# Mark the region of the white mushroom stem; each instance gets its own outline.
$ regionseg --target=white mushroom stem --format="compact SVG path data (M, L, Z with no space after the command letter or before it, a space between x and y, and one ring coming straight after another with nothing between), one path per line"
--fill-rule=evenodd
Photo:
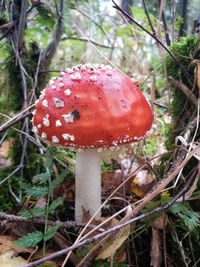
M75 219L76 223L82 223L83 215L83 207L87 211L89 211L90 216L94 215L101 205L101 159L100 154L94 149L89 149L82 152L77 152L76 161L76 170L75 203ZM99 212L96 217L100 216L100 212Z

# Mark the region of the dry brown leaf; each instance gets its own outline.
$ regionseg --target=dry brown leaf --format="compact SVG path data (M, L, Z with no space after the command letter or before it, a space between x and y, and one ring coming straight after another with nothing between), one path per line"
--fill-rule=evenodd
M116 252L128 238L130 234L130 225L127 225L127 226L119 230L119 231L116 235L114 240L112 239L107 241L104 245L100 251L99 255L95 258L98 259L106 259L112 257L113 257ZM118 220L117 219L113 219L112 222L113 226L117 224L118 222ZM125 217L130 213L130 211L129 209ZM131 207L130 208L132 211Z
M6 158L8 158L9 151L11 146L13 142L13 139L11 138L9 139L8 139L2 142L1 146L0 147L0 155Z
M1 255L0 256L0 266L3 267L23 267L27 262L26 260L19 256L15 256L15 252L13 251L9 251Z
M154 174L150 172L148 171L150 170L144 169L146 170L141 170L137 172L135 176L133 177L132 184L132 191L137 197L142 198L144 197L153 186L155 182L156 178Z
M47 201L45 197L40 197L42 198L37 199L34 206L36 208L45 208L47 203Z
M9 158L9 151L12 144L13 140L11 137L10 139L6 140L1 144L0 149L0 169L3 169L11 165L11 160Z
M150 254L151 260L150 266L156 267L160 267L162 262L162 250L161 252L162 242L161 233L156 229L153 226L152 228L152 235L151 246L151 250Z
M59 266L56 262L52 261L47 261L44 263L42 263L42 267L46 267L44 266L48 267L50 266L53 267L58 267Z
M107 196L115 190L118 186L122 184L122 177L121 170L117 170L113 171L107 171L102 173L102 192L103 192L105 196ZM126 192L127 194L131 194L131 179L130 179L126 182L125 187L126 185ZM122 196L122 186L115 195L119 195L120 193Z
M54 191L54 196L57 197L62 197L64 196L66 201L74 201L75 197L75 181L74 177L66 177L68 178L64 180Z
M12 251L16 253L23 252L30 252L31 254L32 250L31 249L21 248L20 248L16 246L15 246L14 242L14 238L13 238L9 236L0 236L0 255L5 253L9 251Z
M197 60L196 62L196 77L198 89L200 90L200 64Z

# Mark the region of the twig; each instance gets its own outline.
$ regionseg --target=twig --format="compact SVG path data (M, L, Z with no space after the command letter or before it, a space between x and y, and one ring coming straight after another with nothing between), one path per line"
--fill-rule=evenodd
M28 111L34 107L35 106L35 102L34 104L32 104L13 117L11 118L6 122L2 125L0 127L0 133L6 130L19 121L25 118L30 115L32 114L27 112ZM0 115L2 115L1 113Z
M2 180L0 181L0 185L1 185L5 182L11 177L18 172L21 168L20 164L17 168L6 177Z
M28 2L27 0L23 0L21 4L21 7L20 16L18 30L18 50L20 51L22 47L24 39L24 32L26 23L26 19L27 11Z
M136 25L149 35L157 41L164 49L173 59L178 65L188 79L191 84L193 84L192 80L191 79L191 78L188 73L184 67L179 61L176 57L162 42L155 36L140 24L125 12L116 4L114 0L112 0L112 1L114 5L113 7L117 10L121 12L124 15L129 18L129 20L136 24Z
M180 25L179 32L179 37L184 36L186 35L187 27L187 21L188 13L187 9L188 5L188 0L181 0L180 3L180 16L182 17L183 21L184 22Z
M57 25L55 31L53 35L53 39L42 52L41 57L41 64L40 62L41 69L48 69L49 66L54 56L59 43L61 39L62 33L63 35L64 22L63 11L64 13L65 2L64 0L60 0L59 13L59 15Z
M124 227L132 223L148 217L153 214L161 211L162 209L163 211L163 207L159 207L149 212L136 217L129 220L124 223L120 224L117 225L107 230L102 233L96 235L83 241L77 243L69 247L56 252L51 254L51 255L45 257L38 260L25 265L24 267L33 267L38 265L44 262L55 258L68 253L73 250L74 250L79 247L83 246L87 244L92 243L101 239L108 234L115 232Z
M197 176L198 174L199 176L199 167L198 167L194 169L191 174L187 180L186 184L184 186L179 192L170 202L165 205L166 209L168 205L170 208L176 201L180 201L179 199L188 191L190 187L193 183Z
M4 212L0 212L0 221L1 221L5 223L11 223L15 222L19 223L21 222L25 223L29 223L31 222L37 224L43 224L45 223L45 219L43 218L28 218L20 216L9 214L8 214ZM86 225L84 224L77 224L76 222L72 221L68 221L64 222L60 221L48 220L48 225L52 226L53 225L57 224L60 227L68 229L78 227L83 227ZM89 228L93 229L96 225L89 224ZM100 232L104 232L105 230L101 228L102 229L99 229Z
M119 223L123 223L127 220L132 217L136 217L139 212L151 201L160 194L165 187L175 178L183 167L195 153L191 154L191 152L188 157L184 159L185 156L187 152L184 150L180 149L177 154L176 160L173 161L172 165L169 170L166 174L164 178L160 183L161 184L156 184L155 186L142 200L132 211L129 215L121 219ZM113 239L120 238L120 237L123 232L121 229L117 234L113 235L109 235L104 237L96 246L96 249L101 246L102 247L104 243L109 239L111 243ZM200 150L200 144L198 147L199 147ZM85 238L85 236L81 239Z
M17 21L15 20L13 21L11 21L2 25L0 25L0 30L7 28L10 28L15 25Z
M162 7L161 13L161 17L163 24L163 26L165 33L166 44L169 46L171 45L171 42L168 31L167 24L164 11ZM159 0L160 9L163 5L162 3L163 1L163 0Z
M197 108L198 106L198 99L196 97L188 87L180 81L178 80L176 80L171 77L169 77L170 82L176 86L177 88L183 92L191 103Z
M79 37L65 37L61 39L61 41L70 40L75 40L85 42L89 42L97 46L104 48L110 49L114 49L116 47L112 46L108 46L97 42L89 38Z
M132 213L130 217L131 218L124 222L123 219L120 222L120 223L102 233L96 235L92 237L82 241L79 241L75 244L70 247L67 248L54 253L48 256L26 265L23 267L33 267L38 265L44 262L68 253L73 250L84 245L94 242L105 237L106 237L106 239L111 236L109 235L132 223L145 218L157 212L163 211L163 209L168 209L170 205L170 204L168 204L163 207L159 207L147 213L140 215L136 217L136 214L150 201L158 195L178 173L193 156L196 153L200 150L200 145L198 145L198 147L191 152L186 159L184 159L181 163L181 165L179 161L180 166L175 169L170 175L159 184L157 188L156 188L149 194L145 197L144 198L142 202L134 209L133 209Z
M76 10L86 17L96 25L103 33L106 37L109 43L110 43L110 38L109 37L101 25L99 24L88 15L81 10L80 10L77 8L75 8Z
M150 26L153 34L155 37L157 36L154 28L152 23L147 9L145 0L142 0L143 4L143 5L145 12L146 15ZM158 40L157 42L158 47L159 45Z

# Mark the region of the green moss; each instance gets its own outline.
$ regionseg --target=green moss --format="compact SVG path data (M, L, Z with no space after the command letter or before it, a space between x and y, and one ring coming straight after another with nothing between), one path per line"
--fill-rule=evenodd
M181 92L179 88L171 85L170 87L171 91L171 96L172 100L171 107L171 113L173 120L171 126L167 135L166 145L168 149L172 149L174 145L174 140L177 135L185 128L190 118L192 113L194 112L194 108L187 99L187 97ZM171 51L176 57L182 66L189 75L192 81L194 79L194 68L189 67L192 61L195 54L197 55L196 51L199 49L198 45L198 39L194 36L189 36L187 37L182 37L179 42L174 44L170 49ZM166 64L167 72L168 76L180 81L185 84L188 88L192 87L188 80L183 71L170 55L166 55Z
M12 182L12 189L14 192L18 192L19 190L19 182L18 184L19 177L15 176L12 176L9 180L3 183L3 186L0 187L0 211L8 212L12 210L13 209L15 204L16 204L16 200L15 199L11 197L11 195L9 187L9 182ZM13 167L10 167L0 171L0 182L6 178L14 169Z

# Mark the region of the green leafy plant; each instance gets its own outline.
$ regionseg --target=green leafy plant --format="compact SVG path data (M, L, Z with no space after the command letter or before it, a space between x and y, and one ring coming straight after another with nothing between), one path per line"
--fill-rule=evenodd
M200 215L199 213L194 211L189 205L190 204L184 203L175 203L170 209L170 211L174 214L175 214L179 217L181 222L186 226L189 231L194 231L199 225L199 221Z
M47 241L52 238L56 233L59 227L59 226L55 224L47 229L47 230L44 234L40 231L36 231L31 233L29 233L20 238L16 241L15 242L16 245L20 247L24 247L29 248L27 247L32 247L36 246L39 242L44 241L46 242Z
M45 208L33 208L21 211L20 215L30 219L31 218L36 217L45 216L45 221L44 234L40 231L33 232L26 235L17 240L17 244L21 246L29 247L30 246L34 246L38 243L42 241L44 242L43 250L45 250L45 242L52 238L58 228L57 224L53 227L47 228L48 224L48 218L49 214L53 214L57 208L63 204L64 198L60 197L54 200L51 199L51 196L54 189L62 183L68 172L64 171L59 175L56 178L52 179L53 160L53 156L50 150L47 148L44 158L43 166L45 170L39 174L35 175L32 179L32 184L30 184L25 181L21 182L21 187L25 193L33 198L38 199L42 197L48 198L47 199ZM28 239L32 240L29 245L27 241Z

